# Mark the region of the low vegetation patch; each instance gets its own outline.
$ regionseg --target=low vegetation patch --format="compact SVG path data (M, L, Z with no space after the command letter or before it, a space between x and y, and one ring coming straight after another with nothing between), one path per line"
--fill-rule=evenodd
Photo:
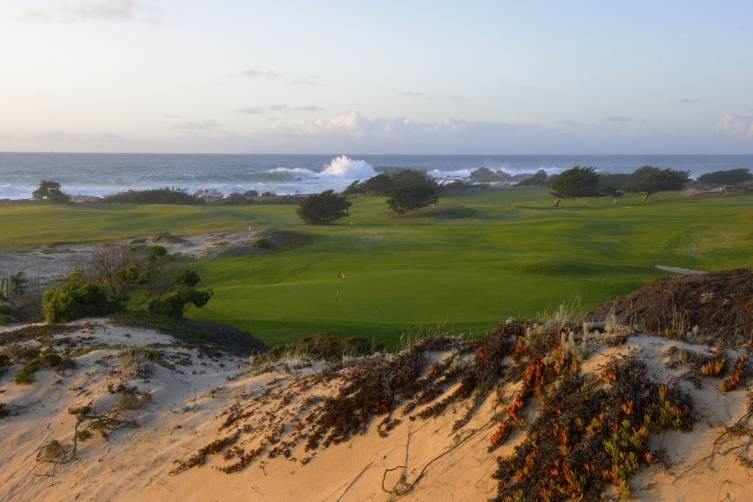
M282 360L299 358L323 361L340 361L348 357L362 357L384 349L382 345L375 345L365 338L352 337L341 339L330 333L321 332L274 348L254 359L254 365L261 366L274 363Z
M597 325L607 333L590 333L596 324L579 325L559 316L544 323L510 320L478 340L438 336L423 338L398 354L378 354L358 360L341 362L320 372L294 378L288 385L270 388L248 400L239 401L226 411L216 439L187 458L176 461L173 474L207 463L215 456L226 460L216 468L229 473L241 471L260 457L285 457L305 464L321 449L367 432L373 420L378 420L378 433L386 437L402 420L420 421L460 409L452 429L460 434L488 399L493 399L497 412L489 423L462 437L468 438L491 427L488 448L492 452L507 441L514 429L524 429L525 438L512 455L499 459L497 501L601 499L614 488L623 496L629 496L628 479L642 467L657 461L661 455L649 449L649 435L668 429L688 429L691 424L691 401L677 387L649 379L644 364L635 357L613 358L601 374L580 372L580 362L587 355L591 337L613 344L624 343L625 329L613 323ZM309 350L337 357L340 351L332 337L320 335L307 341ZM421 479L425 468L411 481L403 476L395 487L383 489L396 496L407 496ZM541 411L530 425L525 423L525 412L537 400ZM321 386L337 389L334 395L319 394ZM428 353L443 353L444 357L431 363ZM503 389L515 383L515 394L507 397Z
M409 218L419 218L424 217L442 219L450 219L467 218L475 216L478 212L476 210L465 206L444 206L446 207L426 208L420 209L404 213L402 216Z
M148 204L187 204L192 205L203 204L204 200L189 194L184 190L168 187L159 189L143 190L137 191L131 190L103 197L100 202L109 203Z
M54 352L44 352L35 357L28 360L17 373L15 377L16 384L32 384L34 381L34 373L42 369L69 369L75 366L75 362L69 358L65 358Z
M648 332L723 347L741 347L753 337L753 269L737 269L709 274L661 278L613 302L607 302L592 309L588 317L595 319L603 318L611 312L623 323L632 325Z

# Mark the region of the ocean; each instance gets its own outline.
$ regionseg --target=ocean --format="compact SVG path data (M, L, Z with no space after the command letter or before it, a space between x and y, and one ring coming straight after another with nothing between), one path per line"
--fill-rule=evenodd
M215 190L224 194L253 190L281 194L313 193L332 188L339 190L356 180L366 179L380 172L398 169L420 169L441 180L467 179L471 171L483 166L495 170L503 170L511 174L530 173L543 169L553 174L576 165L593 166L600 170L612 172L629 172L644 165L687 170L695 177L709 171L742 167L753 168L753 155L426 155L338 155L179 154L25 153L0 153L0 199L28 199L40 180L50 179L60 182L65 192L75 195L107 195L130 189L138 190L165 187L176 187L192 193L201 189Z

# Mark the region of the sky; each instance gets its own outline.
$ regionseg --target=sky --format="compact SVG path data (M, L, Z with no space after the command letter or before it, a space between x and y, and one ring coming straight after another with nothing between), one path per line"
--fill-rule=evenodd
M730 1L473 1L181 0L2 0L0 7L0 151L245 153L530 154L753 153L753 1Z

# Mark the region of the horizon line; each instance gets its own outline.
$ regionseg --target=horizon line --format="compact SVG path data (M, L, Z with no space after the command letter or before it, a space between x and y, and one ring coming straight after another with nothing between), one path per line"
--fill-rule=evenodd
M0 151L0 155L9 154L83 155L187 155L219 156L230 155L253 156L321 156L404 156L466 157L483 156L508 157L518 156L523 157L559 157L588 156L595 157L618 156L626 157L637 156L692 156L696 157L709 156L728 156L732 157L753 156L753 152L747 153L651 153L647 152L637 153L589 153L585 152L577 153L450 153L390 153L354 152L298 153L264 152L152 152L145 151L139 152L105 151Z

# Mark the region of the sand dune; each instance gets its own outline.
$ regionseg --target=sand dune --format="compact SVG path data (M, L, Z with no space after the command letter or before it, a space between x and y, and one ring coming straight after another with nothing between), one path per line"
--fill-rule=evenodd
M70 347L77 368L63 370L41 369L34 374L35 383L19 386L12 380L19 367L11 367L0 381L0 398L11 415L1 419L0 456L0 500L325 500L486 500L496 496L498 481L493 478L499 457L508 457L526 436L528 425L516 430L496 451L487 451L499 417L501 392L504 402L520 387L515 383L490 394L462 428L452 430L471 402L459 400L434 418L412 420L398 410L390 416L399 422L392 425L381 416L369 421L365 430L341 442L306 450L306 441L299 441L287 455L284 451L302 416L302 403L337 395L357 361L335 368L328 364L293 361L261 371L252 367L248 360L225 354L207 354L154 331L113 326L107 320L93 320L69 325L67 331L45 339L43 344ZM687 366L669 364L678 350L708 355L710 347L636 334L617 346L597 345L579 367L582 374L594 373L610 361L634 353L646 362L648 376L662 382L675 382L692 397L695 423L691 432L672 431L651 436L652 448L665 450L667 466L656 463L642 470L631 482L633 497L639 500L742 500L749 494L750 470L737 461L734 452L722 453L743 438L733 438L716 457L708 459L721 432L747 412L748 400L744 387L729 393L718 392L718 379L698 379ZM68 410L90 404L92 414L113 413L125 392L149 393L152 398L117 415L128 425L78 443L75 460L69 456L77 417ZM242 460L243 455L222 447L193 467L182 469L177 461L185 463L213 441L238 433L237 446L250 455L281 423L285 430L279 434L280 455L268 456L273 444L233 473L222 472ZM461 352L445 349L424 352L429 369L440 363ZM64 456L44 459L45 446L59 440ZM525 408L526 425L533 423L540 409L535 403ZM39 340L28 340L21 345L39 345Z

